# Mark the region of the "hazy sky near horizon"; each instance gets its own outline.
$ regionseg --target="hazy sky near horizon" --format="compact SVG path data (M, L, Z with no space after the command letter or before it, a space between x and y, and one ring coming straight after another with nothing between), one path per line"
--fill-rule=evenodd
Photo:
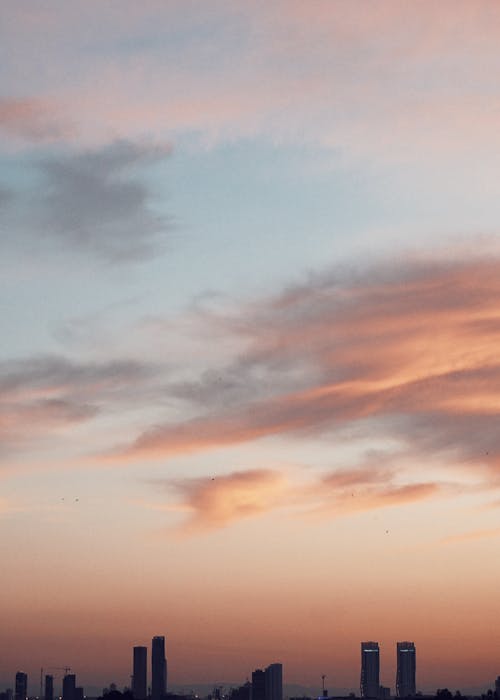
M0 602L0 683L11 686L16 670L28 670L32 692L37 691L39 668L71 666L82 684L129 683L132 645L147 644L155 633L166 635L170 683L244 681L253 668L282 660L287 682L319 686L324 672L330 688L355 690L359 682L359 641L375 638L382 646L382 682L394 689L396 640L416 641L419 689L485 687L499 674L500 413L500 4L490 1L354 2L350 0L106 0L43 1L6 0L0 6L0 321L0 553L4 572Z

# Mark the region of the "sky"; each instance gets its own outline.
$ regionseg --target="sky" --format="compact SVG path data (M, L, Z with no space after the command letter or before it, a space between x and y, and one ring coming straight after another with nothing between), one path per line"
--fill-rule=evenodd
M152 635L165 635L170 686L244 681L254 668L282 661L286 683L321 688L321 674L337 693L358 690L360 641L380 641L382 683L395 690L395 642L412 639L417 647L417 688L486 689L500 673L499 581L500 505L500 227L500 5L495 1L210 0L72 0L4 0L0 7L0 509L2 580L0 646L0 687L12 687L16 670L29 672L30 692L37 693L40 668L71 667L86 688L129 684L133 645L149 645Z

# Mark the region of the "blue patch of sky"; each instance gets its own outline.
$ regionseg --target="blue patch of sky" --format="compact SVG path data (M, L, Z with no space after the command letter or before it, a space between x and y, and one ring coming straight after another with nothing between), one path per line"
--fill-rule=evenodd
M322 266L335 258L337 252L349 247L350 239L379 216L380 206L370 193L370 181L362 173L331 165L331 156L307 149L270 147L255 140L204 151L178 147L170 160L155 168L155 180L152 184L158 198L167 195L161 208L174 213L178 228L177 246L173 253L180 266L176 281L182 297L207 289L217 289L224 293L252 291L272 288L311 267Z

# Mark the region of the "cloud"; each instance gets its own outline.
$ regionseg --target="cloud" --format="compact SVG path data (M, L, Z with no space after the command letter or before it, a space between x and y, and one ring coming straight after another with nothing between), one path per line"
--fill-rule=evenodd
M121 455L159 458L240 444L267 437L290 437L333 436L342 429L354 429L366 438L394 439L403 451L417 455L433 455L500 472L500 439L496 426L500 409L500 364L497 357L500 334L500 262L496 259L413 260L348 271L333 271L313 276L306 282L217 318L210 314L206 322L246 341L246 349L217 372L218 381L202 373L200 381L184 382L180 394L199 410L198 416L183 421L159 423L140 435ZM229 405L221 400L238 375L238 385ZM178 384L172 386L173 395L179 396ZM410 491L392 496L411 495Z
M52 356L43 356L20 360L5 360L0 363L0 396L11 399L28 398L44 394L65 391L69 389L78 390L87 395L92 394L108 395L147 375L149 368L137 362L129 361L113 361L98 363L78 363L56 355Z
M25 447L34 441L69 426L91 420L103 410L119 405L123 408L130 400L132 395L136 397L147 384L153 368L130 361L116 361L97 363L77 363L58 356L51 356L0 362L0 437L3 452Z
M24 189L7 193L9 200L4 225L6 242L15 248L21 239L27 240L35 251L66 251L84 253L107 263L119 263L140 261L162 251L168 241L172 226L165 216L155 211L148 185L140 179L141 169L161 162L170 155L170 146L116 141L101 148L79 152L67 152L30 162L34 171L26 172L27 185ZM29 185L35 180L37 186Z
M0 402L0 437L2 441L1 451L5 452L21 445L25 445L44 434L48 434L64 427L93 418L98 412L97 407L79 402L75 402L59 399L40 399L22 404L18 403L13 405L9 403Z
M177 490L182 499L173 506L155 506L156 509L185 512L189 513L188 519L180 525L180 531L186 535L222 528L241 519L262 515L270 511L287 507L294 517L340 517L366 511L403 505L438 495L440 491L439 485L434 483L396 483L394 473L374 467L333 470L321 476L308 477L306 481L293 481L281 471L271 470L249 470L202 478L166 480L166 488Z
M279 472L261 469L230 473L226 475L193 479L180 479L168 481L166 485L174 487L182 495L184 508L192 512L187 522L182 525L181 531L187 534L223 527L237 520L261 514L276 506L285 487L285 479Z
M500 528L493 528L489 529L484 529L447 536L440 541L444 544L449 544L467 542L485 539L494 538L500 536Z
M337 516L377 509L402 505L421 500L437 495L441 489L440 485L434 482L397 484L394 480L396 475L387 470L374 466L358 469L338 470L323 476L316 487L320 501L319 505L313 510L313 514L328 514L332 516Z
M108 262L133 261L151 256L165 241L170 226L163 217L155 213L150 203L148 189L134 176L138 167L164 160L170 153L169 147L142 145L119 141L99 150L89 151L77 155L46 159L39 164L45 185L39 213L43 232L68 248L92 254Z
M434 171L444 164L440 157L453 158L470 167L472 157L495 168L493 144L499 145L495 117L500 100L495 80L499 67L500 11L492 1L478 7L465 2L423 2L403 6L391 0L367 7L343 1L276 0L272 3L181 3L154 3L137 10L133 2L109 3L99 10L99 28L87 3L76 2L62 13L58 4L49 3L42 14L15 10L5 20L2 41L5 46L5 71L11 93L35 74L28 87L42 95L55 95L79 126L78 137L93 143L114 134L133 139L150 132L159 138L178 133L199 134L208 142L258 136L277 142L320 144L349 159L396 161L405 165L425 159ZM68 27L79 26L79 34L67 43ZM45 71L33 70L42 59ZM45 36L43 44L35 38Z
M60 119L54 115L55 106L43 100L32 98L0 98L0 131L4 131L9 137L34 142L43 142L54 141L68 138L74 131Z

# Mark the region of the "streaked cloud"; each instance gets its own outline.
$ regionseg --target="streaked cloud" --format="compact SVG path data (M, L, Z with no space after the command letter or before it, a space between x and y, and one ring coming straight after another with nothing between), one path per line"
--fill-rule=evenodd
M338 516L395 506L399 506L439 495L440 489L439 484L430 482L424 483L398 483L396 474L374 467L366 468L334 471L322 477L317 487L320 503L312 513L322 515Z
M87 143L108 139L110 132L124 138L138 138L149 132L162 139L179 133L200 135L203 143L215 143L243 137L263 137L275 142L321 144L348 161L375 160L402 164L458 158L462 163L480 154L483 162L495 163L493 144L499 144L495 117L500 98L495 80L499 65L497 47L500 34L500 14L495 3L486 2L477 7L465 2L420 3L402 8L396 1L362 8L355 3L320 0L309 3L281 0L271 3L219 2L209 7L196 1L184 4L181 18L175 4L150 4L139 12L132 2L110 3L104 8L77 2L63 12L58 5L49 3L42 13L13 10L5 22L6 67L12 92L26 75L31 76L41 56L47 71L37 81L40 102L53 94L78 125L78 138ZM61 40L68 25L81 27L71 43ZM35 107L21 99L18 110L28 112L28 127ZM34 28L49 39L42 45L32 43ZM211 30L199 35L200 23Z
M496 358L500 332L500 267L497 260L472 259L466 261L412 260L349 271L336 271L313 276L305 283L216 320L218 330L225 323L228 332L247 339L247 349L218 373L218 381L183 383L181 394L199 406L199 416L175 423L158 424L145 432L124 451L125 455L158 458L234 445L270 436L295 436L330 435L350 425L366 436L382 435L398 442L402 450L420 454L440 454L444 457L495 471L500 458L500 440L495 426L499 412L500 366ZM241 367L241 382L229 410L219 399ZM177 384L172 390L179 395Z
M157 510L180 512L188 515L186 520L180 524L180 531L185 534L193 534L225 527L241 519L256 517L277 509L286 509L294 517L307 518L335 518L383 508L400 506L440 495L440 485L433 483L396 483L397 475L377 468L337 469L321 476L302 474L299 480L279 470L248 470L200 478L188 478L166 481L164 486L180 494L180 500L173 505L154 505Z
M152 368L135 362L115 361L96 363L80 363L57 356L47 356L20 360L4 361L0 363L0 435L2 443L2 452L25 447L37 439L52 434L65 427L93 419L101 412L115 405L125 406L132 395L137 395L139 388L147 385L147 378L151 376Z
M0 98L0 131L4 131L9 137L36 143L65 140L74 135L74 131L66 121L55 116L55 105L49 104L48 100L33 98L5 98Z
M442 540L442 544L450 544L468 542L472 542L485 539L495 538L500 536L500 528L491 528L487 529L483 529L451 535Z

